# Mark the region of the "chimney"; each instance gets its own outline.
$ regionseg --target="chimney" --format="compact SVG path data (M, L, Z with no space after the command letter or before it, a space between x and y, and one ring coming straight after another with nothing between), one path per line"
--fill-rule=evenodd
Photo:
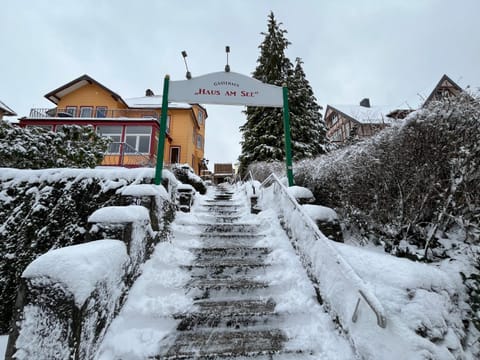
M154 94L152 90L150 89L146 89L145 96L150 97L150 96L154 96Z
M361 106L365 107L370 108L370 102L369 98L365 98L360 101L360 106Z

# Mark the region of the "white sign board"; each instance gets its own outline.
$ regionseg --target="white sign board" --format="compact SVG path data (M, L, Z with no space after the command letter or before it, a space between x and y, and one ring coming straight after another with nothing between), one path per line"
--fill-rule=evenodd
M169 101L206 104L243 105L250 106L283 107L283 96L282 87L266 84L244 75L232 72L217 72L186 80L169 82Z

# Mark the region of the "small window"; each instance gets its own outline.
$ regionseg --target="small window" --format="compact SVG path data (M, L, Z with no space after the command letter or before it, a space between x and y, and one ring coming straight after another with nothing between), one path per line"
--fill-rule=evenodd
M91 118L93 115L93 107L80 107L80 117L87 118Z
M197 135L196 146L199 149L203 149L203 139L202 135Z
M107 116L107 107L103 106L97 106L96 108L96 112L95 117L98 118L106 118Z
M336 124L338 121L338 116L337 114L333 114L331 118L331 122L332 126Z
M75 117L76 115L77 107L75 106L67 106L65 109L65 113L69 114L71 117Z
M170 162L171 164L175 164L180 162L180 147L171 147L170 150Z
M166 133L168 134L170 133L171 121L171 116L169 115L167 116L166 129Z
M203 113L204 112L200 111L198 113L197 120L198 118L198 122L201 126L203 123Z

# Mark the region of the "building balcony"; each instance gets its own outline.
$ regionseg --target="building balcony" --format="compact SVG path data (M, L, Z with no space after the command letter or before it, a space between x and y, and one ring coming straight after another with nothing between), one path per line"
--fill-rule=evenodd
M32 108L29 115L29 119L63 119L67 118L78 119L101 119L124 118L152 118L159 119L159 111L146 109L109 109L102 107L70 107L68 108Z

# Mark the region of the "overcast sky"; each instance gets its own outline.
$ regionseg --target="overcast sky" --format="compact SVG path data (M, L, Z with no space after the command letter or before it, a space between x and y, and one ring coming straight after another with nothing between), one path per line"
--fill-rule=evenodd
M480 84L480 0L237 0L178 0L174 1L146 0L43 0L2 0L0 7L0 99L21 116L27 116L31 107L49 107L54 106L43 95L83 74L88 74L125 98L143 96L146 88L160 95L165 74L169 74L172 80L183 80L186 73L180 51L187 50L189 67L193 77L223 70L226 60L224 49L227 44L232 49L229 58L232 71L250 75L254 71L259 53L258 47L265 37L259 33L267 31L267 16L271 10L287 32L287 37L291 43L286 53L292 62L299 56L304 60L304 69L320 105L335 104L357 104L363 97L369 97L372 105L417 106L422 96L426 97L444 73L463 87L479 88ZM241 107L207 105L206 156L210 161L210 168L214 162L235 162L239 154L241 135L237 128L245 122Z

